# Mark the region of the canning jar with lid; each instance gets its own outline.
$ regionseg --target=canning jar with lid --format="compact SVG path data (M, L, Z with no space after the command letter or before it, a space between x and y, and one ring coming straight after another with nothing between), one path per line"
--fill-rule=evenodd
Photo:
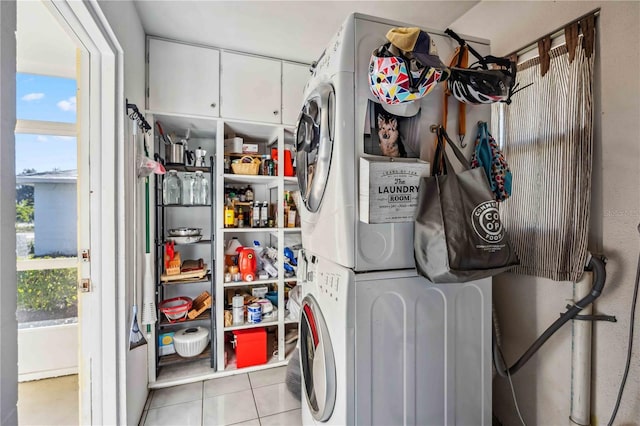
M163 181L163 200L165 205L174 204L181 204L182 198L181 199L182 191L182 184L181 180L178 175L176 170L169 170L167 175Z

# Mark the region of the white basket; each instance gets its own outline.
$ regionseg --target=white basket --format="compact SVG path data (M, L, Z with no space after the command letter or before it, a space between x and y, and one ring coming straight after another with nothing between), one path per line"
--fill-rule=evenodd
M209 330L204 327L192 327L180 330L174 334L173 339L176 352L183 357L193 357L202 353L205 349L209 340Z

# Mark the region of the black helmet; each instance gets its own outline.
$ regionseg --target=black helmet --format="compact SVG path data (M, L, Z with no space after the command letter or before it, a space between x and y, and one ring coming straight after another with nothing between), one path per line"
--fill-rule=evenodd
M451 74L448 81L449 90L456 99L461 102L471 104L486 104L500 102L510 103L510 99L514 89L516 69L512 61L507 61L511 64L506 68L492 69L485 69L481 67L476 67L467 69L454 67L451 68Z
M448 80L448 88L452 95L460 102L470 104L487 104L499 102L510 104L512 96L521 89L517 89L516 80L516 63L508 59L491 56L483 57L455 33L448 28L445 33L455 39L462 46L466 46L473 55L477 58L477 62L473 64L468 68L461 68L459 62L457 67L451 67L451 74ZM497 66L490 70L489 65Z

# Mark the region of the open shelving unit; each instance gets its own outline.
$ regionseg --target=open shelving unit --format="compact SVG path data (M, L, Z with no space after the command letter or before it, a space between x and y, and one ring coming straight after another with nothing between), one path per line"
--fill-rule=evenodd
M171 164L166 164L161 155L156 155L156 159L165 164L165 168L175 170L180 174L201 171L209 177L209 203L200 205L163 204L163 175L156 175L155 184L155 253L157 321L155 331L156 377L166 366L197 362L204 359L208 360L211 368L215 368L216 362L215 356L217 340L210 338L207 346L203 352L194 357L182 357L176 353L168 354L160 354L160 336L183 329L199 326L207 327L211 337L211 330L215 330L215 317L212 313L213 305L192 319L187 318L177 321L170 321L159 309L160 303L164 300L180 296L185 296L194 299L205 290L214 297L215 235L212 231L215 222L214 197L214 156L207 158L211 167L199 167ZM187 254L183 259L201 256L206 266L205 277L177 280L167 280L163 278L164 266L164 244L171 239L166 231L170 228L184 226L180 221L187 210L191 227L201 227L203 238L198 241L190 243L175 243L176 251ZM160 148L159 143L156 148Z
M196 319L171 323L158 311L158 321L154 335L156 354L155 376L150 381L150 388L158 388L244 372L248 372L285 365L292 353L293 346L285 343L286 332L297 327L297 320L287 317L284 288L297 285L297 277L285 277L284 262L284 249L286 240L299 238L300 228L285 228L283 199L285 190L297 190L296 177L284 177L284 163L278 162L276 176L242 175L224 172L224 140L228 135L241 136L252 143L260 143L269 154L274 147L281 153L285 148L285 143L293 141L293 130L292 126L192 116L154 111L146 111L150 123L160 120L165 133L182 137L189 128L191 136L187 146L190 150L200 147L207 150L211 167L202 167L166 165L167 170L174 169L180 174L200 170L209 174L211 202L206 205L162 205L162 177L156 178L155 197L156 215L155 219L156 283L157 304L169 296L174 297L183 289L193 288L184 295L194 298L205 289L213 296L213 305ZM248 281L224 282L225 266L224 257L225 241L237 236L246 246L256 238L262 244L277 248L277 277ZM205 261L210 269L204 278L185 282L161 282L166 229L179 226L203 227L203 237L200 241L188 244L175 244L176 250L188 252L187 258L193 258L190 254L211 250ZM259 199L276 205L276 215L273 228L223 228L224 190L225 185L251 186ZM230 309L227 303L227 292L239 289L250 289L257 286L268 286L278 291L277 315L256 324L247 323L224 327L224 311ZM204 324L210 329L211 340L206 350L196 357L183 358L175 354L158 356L158 337L161 333ZM235 356L228 343L232 331L264 327L268 335L267 363L238 369L235 363ZM164 147L156 141L157 156L162 160ZM208 226L199 226L206 222Z

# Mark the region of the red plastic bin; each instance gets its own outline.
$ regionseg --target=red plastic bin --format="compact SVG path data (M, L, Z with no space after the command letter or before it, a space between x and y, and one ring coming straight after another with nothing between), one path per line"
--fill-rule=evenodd
M237 368L241 368L250 366L263 364L267 362L267 344L266 346L267 334L265 328L257 328L251 329L234 330L233 333L235 337L236 345L236 364Z

